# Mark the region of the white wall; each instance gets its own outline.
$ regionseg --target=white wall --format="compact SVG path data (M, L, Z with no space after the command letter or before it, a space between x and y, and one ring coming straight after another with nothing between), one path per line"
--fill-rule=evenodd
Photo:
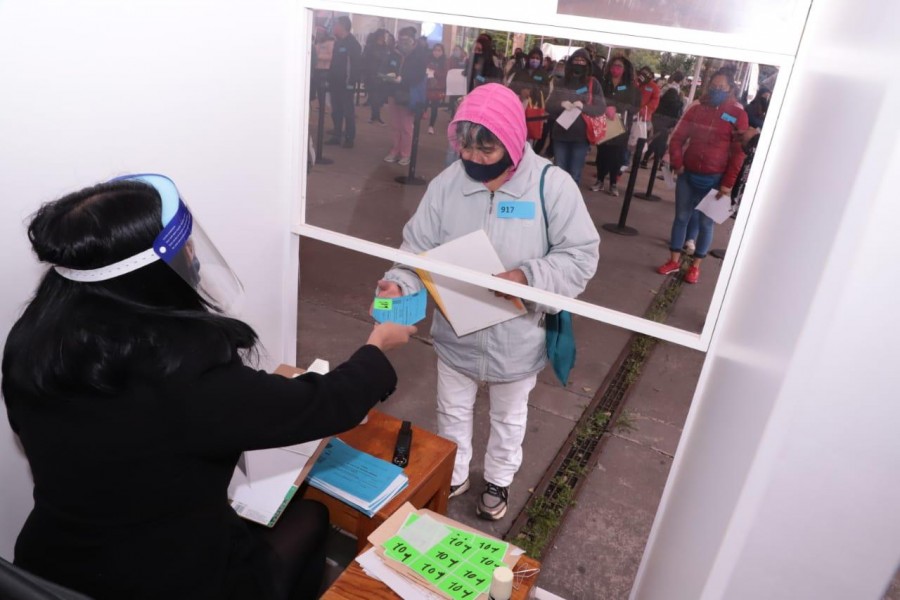
M900 562L900 402L897 360L900 355L900 337L895 269L900 205L896 200L896 178L900 171L897 114L900 103L900 85L889 69L900 59L900 13L896 4L865 0L849 3L815 1L758 192L765 201L755 205L692 408L632 594L638 599L879 598Z
M289 2L160 2L151 0L55 2L31 0L10 0L0 3L0 123L0 246L3 258L0 268L0 340L4 338L35 286L43 268L34 261L24 234L24 220L39 204L73 190L128 172L161 172L173 177L198 220L241 278L248 292L244 317L257 329L268 353L264 366L293 358L296 333L297 248L296 241L290 234L294 140L299 128L297 77L292 34L294 11ZM0 555L10 558L15 537L31 505L31 484L27 466L2 413L0 423Z

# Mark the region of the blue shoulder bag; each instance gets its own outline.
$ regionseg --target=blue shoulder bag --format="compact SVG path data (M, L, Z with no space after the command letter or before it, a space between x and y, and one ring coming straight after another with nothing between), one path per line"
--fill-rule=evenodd
M567 311L561 311L555 314L545 314L546 344L547 356L560 383L565 387L568 381L569 374L574 366L576 358L576 348L573 328L572 315ZM540 193L541 205L548 241L548 255L552 247L550 243L549 224L544 197L544 182L546 174L552 165L547 164L542 172L540 182Z

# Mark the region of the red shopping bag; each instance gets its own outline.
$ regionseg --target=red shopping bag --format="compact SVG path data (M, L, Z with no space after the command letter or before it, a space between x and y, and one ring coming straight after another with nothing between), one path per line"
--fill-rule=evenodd
M542 138L544 125L549 117L544 105L544 97L542 92L539 106L529 98L526 105L525 110L527 133L528 139L539 140Z

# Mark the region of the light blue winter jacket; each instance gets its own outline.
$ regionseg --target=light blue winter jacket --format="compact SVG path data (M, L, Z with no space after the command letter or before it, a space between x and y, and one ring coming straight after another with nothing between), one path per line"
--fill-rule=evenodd
M564 170L552 166L547 172L544 190L552 251L548 254L548 242L540 202L540 177L547 160L537 156L526 143L524 155L513 177L492 193L482 184L467 177L459 159L431 181L414 215L404 227L402 250L418 254L480 229L485 231L507 270L522 269L530 286L577 298L597 269L600 238L587 210L578 186ZM545 333L542 324L543 313L557 311L526 301L527 314L459 338L440 311L435 311L431 333L438 356L455 369L478 381L499 382L515 381L539 372L546 364ZM414 293L423 286L415 271L396 264L384 277L399 285L404 295ZM534 219L506 219L497 217L497 206L505 200L534 202Z

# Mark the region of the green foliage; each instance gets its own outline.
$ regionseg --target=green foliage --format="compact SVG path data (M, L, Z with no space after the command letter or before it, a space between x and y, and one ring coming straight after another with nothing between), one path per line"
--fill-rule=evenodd
M692 75L696 65L697 57L689 55L664 52L660 54L660 59L655 73L662 75L670 75L677 70L681 71L686 77Z

